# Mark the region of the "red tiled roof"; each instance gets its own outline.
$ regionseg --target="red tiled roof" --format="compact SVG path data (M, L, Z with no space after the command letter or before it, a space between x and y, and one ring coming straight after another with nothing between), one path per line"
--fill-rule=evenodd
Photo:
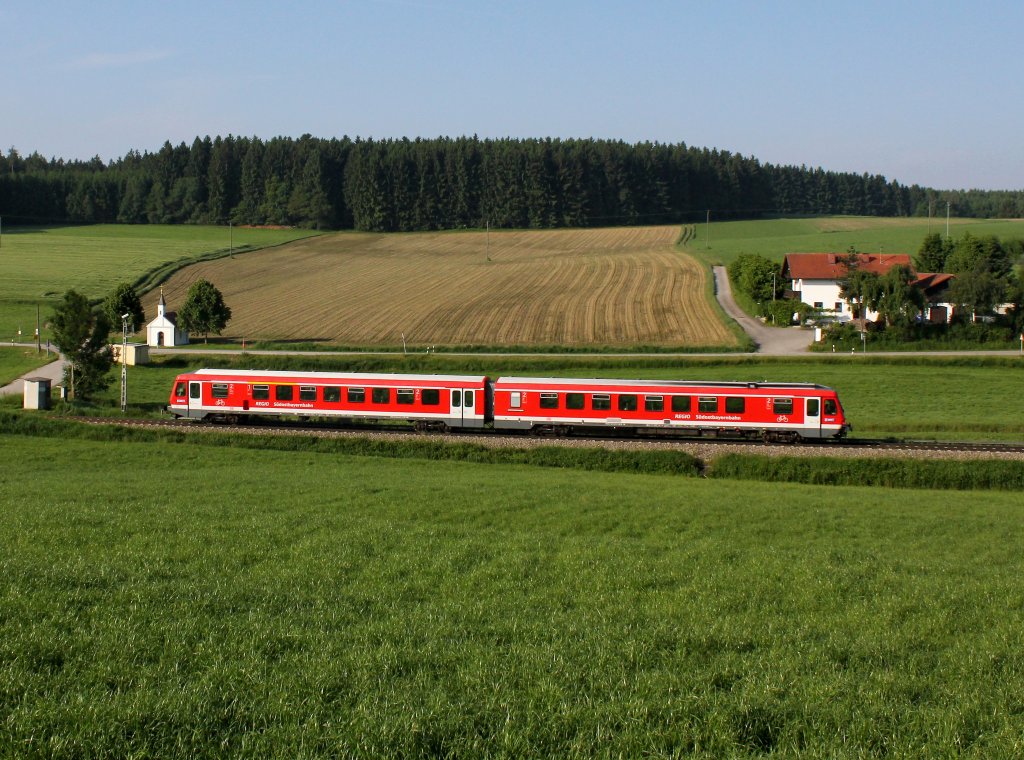
M917 278L912 284L923 291L927 294L939 291L948 286L955 276L948 273L918 273Z
M786 279L836 280L846 277L847 269L845 262L847 254L835 253L792 253L785 256L781 275ZM863 254L856 254L860 269L867 271L883 274L896 265L912 266L910 256L906 254Z

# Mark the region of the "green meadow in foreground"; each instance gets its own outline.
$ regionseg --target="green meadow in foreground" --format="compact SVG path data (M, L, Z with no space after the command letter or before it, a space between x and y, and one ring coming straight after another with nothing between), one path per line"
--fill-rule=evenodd
M62 757L382 757L761 756L1019 756L1024 732L1024 589L1024 513L1017 495L754 484L445 462L401 461L186 445L102 443L0 436L0 459L18 464L0 472L0 755Z

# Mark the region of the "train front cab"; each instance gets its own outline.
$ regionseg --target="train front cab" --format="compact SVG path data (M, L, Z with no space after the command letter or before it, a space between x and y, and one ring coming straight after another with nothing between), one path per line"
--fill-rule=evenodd
M206 417L207 413L202 404L202 382L191 375L178 375L172 388L171 396L169 400L168 411L177 417L191 419L202 419Z
M843 439L853 427L845 421L845 413L836 393L830 389L825 389L820 397L808 398L805 418L809 424L809 432L804 434L804 438L827 439Z

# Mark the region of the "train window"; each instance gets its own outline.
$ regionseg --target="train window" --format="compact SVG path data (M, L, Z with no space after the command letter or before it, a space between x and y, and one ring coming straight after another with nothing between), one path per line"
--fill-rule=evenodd
M806 412L808 416L818 417L819 413L820 404L819 399L813 398L807 400Z
M833 415L837 414L837 405L835 399L825 399L824 404L824 413L827 415Z
M600 410L602 411L611 409L611 397L607 394L593 394L592 397L591 408L594 410Z
M559 406L559 398L557 393L540 393L539 406L544 409L557 409Z
M773 414L791 414L793 411L793 398L775 398L773 401Z
M475 392L467 389L464 393L464 407L470 409L474 407L474 402Z
M745 412L745 398L741 397L727 397L725 400L725 409L726 413L732 413L739 414Z
M180 397L185 396L186 392L186 383L182 382L177 383L175 388L174 395Z
M322 394L324 402L337 403L341 401L341 388L334 386L323 387L323 392Z
M664 411L664 403L663 396L657 395L649 395L645 397L645 411Z
M617 401L617 407L619 411L637 411L637 396L630 394L619 394Z
M522 404L522 396L521 392L510 392L510 401L509 403L511 408L517 409L521 408Z
M252 385L252 396L254 400L270 400L270 385Z
M191 382L189 389L189 394L190 398L199 399L201 396L201 384L198 382Z
M688 396L671 396L671 410L674 412L689 412L691 409L691 398Z
M228 398L229 385L225 383L213 383L211 386L211 393L213 398L223 399Z
M349 387L347 390L347 403L365 403L365 388Z
M703 412L718 412L718 397L698 397L698 411Z
M390 388L372 388L372 402L376 404L386 404L390 403Z
M415 391L412 389L398 389L396 392L396 400L398 404L413 404L415 399Z
M275 399L279 401L292 401L294 388L290 385L279 385L275 387Z
M425 405L438 405L440 394L438 389L423 389L421 392L421 402Z
M566 393L566 409L579 410L584 409L585 405L585 395L581 393Z
M299 393L299 399L303 401L315 401L317 397L316 388L315 386L300 386Z

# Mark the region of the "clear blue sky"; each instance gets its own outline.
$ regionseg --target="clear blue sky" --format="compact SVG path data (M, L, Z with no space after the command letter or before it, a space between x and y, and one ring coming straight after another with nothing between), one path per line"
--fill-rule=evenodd
M1024 189L1024 2L872 2L805 2L538 0L350 0L295 2L67 2L7 0L0 5L0 148L64 158L116 157L206 135L414 137L585 137L677 143L720 148L774 163L883 174L890 179L942 188Z

